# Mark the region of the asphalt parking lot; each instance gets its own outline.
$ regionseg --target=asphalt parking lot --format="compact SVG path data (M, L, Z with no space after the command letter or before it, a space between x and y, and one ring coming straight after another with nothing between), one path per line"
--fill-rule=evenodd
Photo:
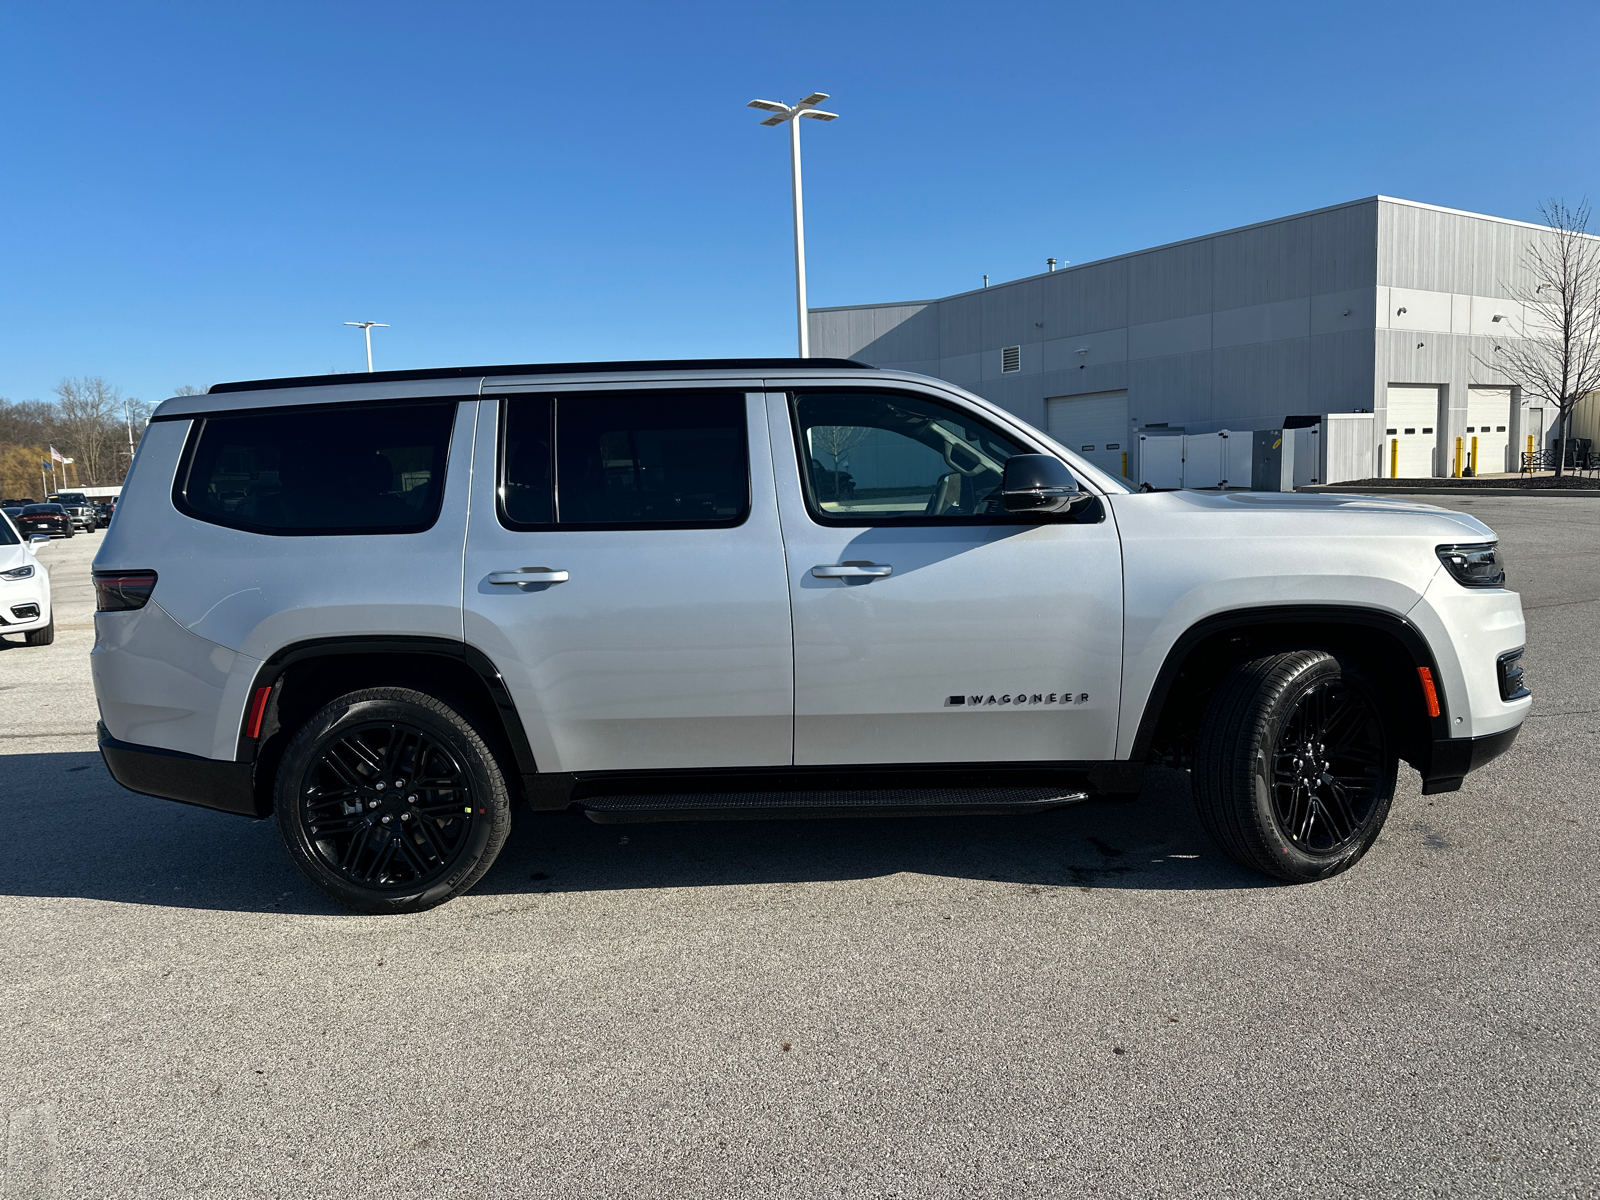
M89 567L98 533L49 546L59 638L43 650L6 638L0 657L0 1130L5 1140L3 1197L802 1197L1599 1196L1596 902L1600 889L1600 499L1451 499L1497 528L1527 611L1533 714L1515 748L1452 795L1422 798L1409 770L1383 838L1354 872L1317 886L1276 886L1234 867L1211 848L1190 814L1185 775L1161 772L1138 799L1021 818L601 826L574 817L521 815L505 854L475 892L430 914L386 919L344 913L303 883L278 845L274 826L132 795L110 781L94 748Z

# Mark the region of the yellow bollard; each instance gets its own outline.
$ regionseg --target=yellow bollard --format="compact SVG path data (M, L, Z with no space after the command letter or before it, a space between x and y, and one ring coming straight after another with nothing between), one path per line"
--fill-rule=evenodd
M1458 436L1455 440L1455 445L1454 468L1453 475L1458 478L1461 477L1463 454L1463 438Z
M1398 439L1391 439L1390 456L1390 478L1398 478Z
M1121 457L1121 473L1122 477L1127 478L1128 464L1128 456L1127 452L1122 452Z
M1471 453L1470 455L1471 467L1475 478L1478 474L1478 437L1474 436L1471 440Z

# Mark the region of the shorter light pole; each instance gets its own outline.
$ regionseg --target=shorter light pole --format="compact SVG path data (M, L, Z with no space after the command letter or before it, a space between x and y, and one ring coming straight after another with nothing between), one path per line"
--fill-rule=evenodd
M367 367L369 373L373 372L372 352L370 330L375 327L390 327L386 324L373 321L359 321L355 322L344 322L348 326L360 327L365 332Z

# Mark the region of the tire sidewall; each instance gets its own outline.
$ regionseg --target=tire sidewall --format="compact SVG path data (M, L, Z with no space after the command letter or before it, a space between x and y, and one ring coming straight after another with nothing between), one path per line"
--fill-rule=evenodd
M1376 811L1369 815L1367 833L1332 856L1309 855L1286 836L1274 810L1271 785L1274 749L1297 704L1307 691L1318 684L1339 683L1361 694L1370 706L1377 707L1370 688L1343 671L1335 659L1325 656L1301 671L1267 705L1264 736L1252 750L1251 780L1255 822L1272 855L1286 876L1307 880L1326 878L1344 872L1364 855L1381 832L1391 805L1397 776L1397 762L1392 750L1386 753L1385 777L1380 780L1381 794L1376 801Z
M281 838L294 863L317 886L343 903L373 913L416 911L433 906L466 889L486 872L509 824L509 808L504 783L487 747L458 715L455 722L424 704L397 697L356 694L331 701L305 724L286 747L274 785L274 807ZM327 745L354 727L374 722L392 722L416 727L446 744L467 772L473 791L473 805L483 811L470 824L467 841L446 875L420 888L395 890L363 889L329 868L316 851L301 818L300 795L306 777Z

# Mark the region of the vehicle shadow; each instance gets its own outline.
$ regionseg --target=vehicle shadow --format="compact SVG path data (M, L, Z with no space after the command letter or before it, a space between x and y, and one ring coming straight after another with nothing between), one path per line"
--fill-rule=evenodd
M1228 861L1211 845L1193 816L1186 774L1154 770L1138 800L1099 800L1042 814L1013 817L955 817L598 825L577 812L535 813L519 807L510 841L474 894L513 895L862 880L909 873L1054 887L1166 890L1247 889L1275 884ZM8 834L0 843L0 896L89 899L186 908L335 915L348 911L321 896L295 871L279 845L275 825L140 796L118 787L94 752L4 755L0 760L0 817Z

